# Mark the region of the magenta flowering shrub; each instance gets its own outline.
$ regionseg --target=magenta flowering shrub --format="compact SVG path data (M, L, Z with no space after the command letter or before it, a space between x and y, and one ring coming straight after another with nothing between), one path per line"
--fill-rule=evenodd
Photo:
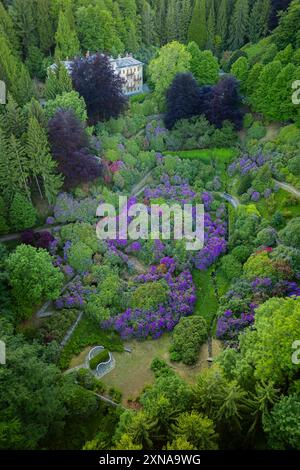
M140 309L129 308L124 312L111 318L107 321L102 323L102 327L107 328L111 328L118 332L122 339L134 338L143 339L150 337L154 339L159 337L166 331L172 331L182 316L186 316L192 314L196 300L195 289L191 273L187 270L182 272L177 276L175 275L176 265L174 259L166 257L161 260L159 267L152 265L149 269L148 273L137 276L135 280L138 284L156 281L164 279L167 284L169 289L168 300L164 303L158 305L155 309L147 311Z

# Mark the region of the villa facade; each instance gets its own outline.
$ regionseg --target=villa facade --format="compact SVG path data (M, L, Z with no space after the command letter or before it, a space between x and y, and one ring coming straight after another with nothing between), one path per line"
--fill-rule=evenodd
M121 77L124 81L122 88L124 94L128 95L140 93L143 91L143 63L136 59L130 54L125 55L127 56L115 58L110 57L110 62L115 73ZM71 71L72 61L68 60L62 62L66 68L70 72ZM56 68L56 64L52 64L49 70L53 70ZM89 51L86 55L86 57L93 57L93 55L89 56Z

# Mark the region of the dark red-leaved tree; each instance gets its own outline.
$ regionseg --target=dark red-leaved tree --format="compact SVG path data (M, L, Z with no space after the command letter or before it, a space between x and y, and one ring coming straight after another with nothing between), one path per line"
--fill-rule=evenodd
M205 114L210 123L219 128L222 127L223 122L227 120L233 123L236 129L241 129L243 120L242 99L239 90L239 83L233 76L224 76L213 88L208 108Z
M207 108L209 100L208 98L211 93L212 87L207 86L205 87L199 87L196 81L191 73L181 73L176 75L166 95L167 105L167 111L165 117L165 124L168 129L172 129L177 121L181 119L188 119L197 115L204 114Z
M60 109L48 123L48 131L52 154L55 159L58 163L58 169L64 176L64 183L66 188L71 188L81 183L90 181L101 175L101 165L93 155L89 151L88 147L89 143L84 124L75 116L73 111Z
M74 88L84 99L86 103L90 123L94 124L100 120L106 120L112 117L118 117L125 108L127 103L127 99L122 92L123 79L115 73L112 67L108 56L101 54L97 54L86 58L78 58L73 62L71 74Z

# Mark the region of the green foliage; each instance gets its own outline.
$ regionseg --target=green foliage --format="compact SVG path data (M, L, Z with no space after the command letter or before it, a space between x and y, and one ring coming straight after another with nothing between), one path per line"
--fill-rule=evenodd
M218 449L217 441L218 437L214 429L214 425L213 421L206 417L194 411L190 413L185 413L181 414L177 420L176 424L172 426L172 433L175 438L180 437L182 438L192 446L198 450L214 450Z
M300 217L297 217L288 222L288 223L285 228L280 231L279 233L279 237L281 240L285 245L300 249Z
M189 27L188 34L189 41L194 41L202 50L205 46L207 41L207 34L206 11L206 0L196 0L195 3L192 15L191 22Z
M36 222L37 218L37 213L31 202L29 202L21 193L16 193L13 199L10 207L9 214L10 223L11 227L17 231L21 231L34 226Z
M300 446L299 421L300 417L300 404L299 395L295 394L293 395L283 396L278 403L276 403L270 414L265 417L264 422L264 430L267 436L269 446L273 449L288 450L292 449L299 450Z
M145 310L150 310L156 308L160 304L164 304L168 298L168 288L166 284L160 281L149 282L138 287L133 293L131 297L131 304L132 308L140 309Z
M55 54L55 58L57 61L62 60L71 59L75 57L78 53L80 49L80 45L77 37L76 32L71 26L68 18L65 13L61 9L59 16L57 30L55 36L56 43Z
M63 275L58 268L53 266L51 257L47 251L43 249L37 249L29 245L21 245L18 246L14 252L10 254L7 263L10 283L12 287L12 293L19 308L21 317L25 315L24 309L50 299L54 300L59 296L63 281Z
M269 258L268 254L265 251L260 253L254 254L249 257L243 268L245 276L249 279L253 279L255 277L270 277L275 276L276 272L272 262Z
M57 95L61 95L65 93L69 93L73 91L72 82L70 75L63 63L58 63L60 64L55 64L55 68L48 70L48 76L45 85L45 97L49 100L57 100Z
M193 316L191 317L181 318L173 331L171 347L170 346L171 359L177 361L182 361L184 364L191 365L197 362L200 348L207 338L207 325L205 320L199 316Z
M68 256L69 264L76 270L80 272L88 271L92 264L93 250L87 245L83 241L79 241L72 244L68 252Z
M99 364L103 362L107 362L109 359L109 354L108 350L104 349L91 358L89 362L89 365L92 370L96 369Z
M79 120L83 122L87 122L87 114L86 105L83 97L80 97L76 91L69 92L65 92L56 96L55 99L48 100L45 106L45 113L47 118L50 119L55 115L58 109L71 109Z
M210 50L201 51L198 46L195 42L190 42L187 47L187 51L190 53L191 57L190 65L190 69L200 86L201 85L211 85L215 84L218 80L219 76L219 66L217 58L214 56Z
M221 263L221 267L224 272L226 277L230 280L236 279L237 278L241 275L242 271L242 264L237 260L233 254L229 254L223 257L222 258Z
M254 326L254 331L247 330L246 334L240 339L242 354L246 361L254 367L254 375L259 380L271 380L277 384L283 385L286 380L290 380L297 374L298 366L292 363L292 345L294 341L298 339L300 304L299 299L287 298L271 298L259 307L256 311Z
M165 93L167 89L168 89L177 73L188 71L191 57L185 46L175 41L173 41L160 49L158 56L151 61L149 65L149 73L151 81L154 85L155 89L155 96L160 106L164 105Z
M249 7L248 0L237 0L234 7L233 16L231 20L230 26L229 37L229 45L232 50L235 50L239 48L244 44L247 31L248 24L249 18Z

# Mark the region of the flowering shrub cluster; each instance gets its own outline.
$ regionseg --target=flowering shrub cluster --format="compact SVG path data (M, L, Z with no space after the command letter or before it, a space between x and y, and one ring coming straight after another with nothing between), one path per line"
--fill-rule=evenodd
M247 327L254 323L255 309L269 298L274 297L300 297L300 288L296 282L284 280L276 281L268 277L257 277L250 281L243 281L234 288L228 291L223 300L227 308L222 313L218 320L216 334L219 339L230 341L237 340L238 335Z
M196 301L195 288L193 282L191 273L186 270L175 276L176 265L174 259L169 257L163 258L158 266L151 266L147 274L140 275L136 277L136 283L143 284L163 280L166 282L169 289L168 300L152 310L148 310L129 308L124 312L102 323L103 328L112 328L120 334L123 339L133 338L144 339L149 337L156 338L160 337L166 331L172 331L182 316L186 316L192 314L194 305Z
M55 302L55 306L58 310L65 309L71 309L76 308L78 309L84 306L85 302L85 296L90 294L90 289L85 288L80 280L78 280L69 284L67 288L64 292Z
M77 221L86 222L92 222L96 220L96 210L99 203L95 198L87 198L77 201L71 194L67 193L60 193L57 198L54 208L54 218L57 223L73 222ZM52 224L54 222L52 217L51 222Z
M261 152L253 155L246 155L236 160L228 166L228 172L229 176L233 176L237 173L241 175L245 175L263 166L267 162L271 160L271 155L268 154L266 155Z

